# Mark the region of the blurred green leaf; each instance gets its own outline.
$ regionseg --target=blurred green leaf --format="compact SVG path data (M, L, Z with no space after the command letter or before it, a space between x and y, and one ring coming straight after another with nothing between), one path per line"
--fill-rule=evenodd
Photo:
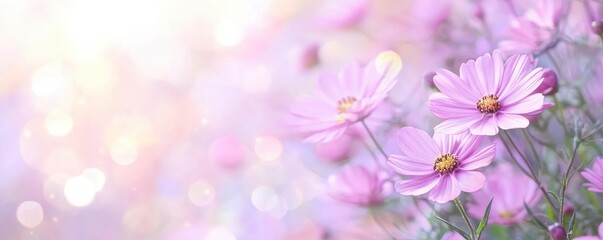
M477 238L480 239L481 235L482 232L487 225L488 224L489 216L491 208L492 200L493 202L493 197L492 197L489 202L489 204L488 204L483 217L479 224L478 228L477 229Z
M436 215L434 215L436 219L437 219L442 222L446 224L459 234L466 239L471 239L471 238L468 233L458 227L446 220Z

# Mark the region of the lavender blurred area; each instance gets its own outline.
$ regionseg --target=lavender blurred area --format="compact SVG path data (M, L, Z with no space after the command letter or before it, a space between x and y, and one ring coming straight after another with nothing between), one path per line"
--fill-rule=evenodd
M340 65L351 58L361 60L393 45L412 48L399 42L404 36L391 30L396 26L371 27L402 22L399 12L408 4L395 1L372 2L361 0L327 1L223 0L78 1L62 0L1 0L0 5L0 183L0 239L321 239L324 233L320 221L327 222L333 201L324 194L323 177L336 166L319 162L311 147L300 143L281 122L289 101L311 87L319 69Z

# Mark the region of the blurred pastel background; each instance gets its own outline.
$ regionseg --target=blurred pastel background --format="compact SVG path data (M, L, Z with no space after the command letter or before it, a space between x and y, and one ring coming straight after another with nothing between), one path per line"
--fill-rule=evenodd
M326 178L340 168L339 160L348 158L351 150L331 151L338 146L316 146L304 143L283 123L289 106L298 95L310 93L320 72L335 71L351 60L366 62L383 50L394 50L401 56L404 66L391 98L396 107L393 126L408 124L418 127L432 126L425 100L431 91L423 80L425 75L440 67L458 68L459 62L493 49L500 30L480 38L466 33L478 31L484 20L479 11L487 11L491 20L502 5L492 0L486 9L475 9L466 1L330 0L76 0L0 0L0 203L0 239L324 239L334 235L338 239L384 239L383 231L364 215L366 210L339 203L326 194ZM362 151L363 145L346 143L342 145ZM380 136L391 134L377 129ZM391 142L385 148L396 149ZM455 31L441 32L454 26Z

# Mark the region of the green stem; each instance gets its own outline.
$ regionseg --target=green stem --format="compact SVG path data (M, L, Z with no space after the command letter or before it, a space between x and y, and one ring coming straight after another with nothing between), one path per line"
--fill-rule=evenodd
M522 129L522 132L526 141L528 144L534 156L542 170L542 160L536 150L533 143L532 143L531 139L528 134L526 129Z
M571 156L570 157L570 161L568 166L563 176L562 180L562 184L560 198L559 219L559 224L563 224L564 215L563 212L564 205L565 199L565 193L567 189L567 186L571 178L569 174L571 170L572 166L574 162L578 147L579 147L581 142L575 139L574 140L574 145Z
M385 152L377 141L373 134L370 130L368 126L367 125L364 120L362 120L360 121L369 135L375 145L383 156L386 161L387 161L388 157L386 153Z
M545 197L548 203L550 204L551 208L555 209L555 205L550 197L548 193L540 181L538 177L533 169L527 160L520 151L516 145L515 145L507 131L503 131L505 136L507 137L508 141L513 147L517 153L521 156L525 164L529 169L531 173L529 173L524 169L520 166L517 160L509 147L509 146L501 136L501 141L502 141L509 154L519 167L522 172L532 179L537 185L540 190Z
M470 231L471 235L471 239L476 240L476 232L473 226L472 225L470 220L462 204L459 199L460 198L453 199L456 206L460 212L468 227Z
M372 212L371 215L374 221L377 223L387 236L394 240L396 239L396 237L390 233L384 225L379 221L376 213L374 212Z

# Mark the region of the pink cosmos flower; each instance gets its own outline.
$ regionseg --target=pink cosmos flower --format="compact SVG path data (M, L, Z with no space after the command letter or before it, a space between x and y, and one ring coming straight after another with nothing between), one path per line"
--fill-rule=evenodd
M598 227L598 236L583 236L574 238L574 240L603 240L603 221Z
M461 235L456 232L451 232L453 231L445 233L442 237L441 240L464 240L464 239Z
M527 176L513 169L513 167L507 164L503 164L487 174L489 176L483 189L472 194L473 198L475 202L468 204L468 213L477 219L481 219L488 204L491 198L494 197L491 207L491 211L489 217L489 221L496 224L509 225L517 223L521 221L526 217L527 213L524 207L524 203L531 207L537 204L542 196L538 190L538 186Z
M535 9L530 9L526 11L524 15L511 21L511 25L508 35L508 39L500 42L499 47L504 51L510 53L533 53L541 51L555 44L554 38L557 33L560 21L567 10L567 6L562 2L565 0L539 0Z
M485 176L481 173L473 170L490 164L495 154L495 145L493 144L478 150L483 137L467 133L456 135L448 135L436 134L433 139L424 131L410 127L405 127L398 130L397 141L403 155L390 155L387 163L398 173L409 177L396 183L395 187L398 192L404 195L420 195L430 192L428 198L439 203L445 203L458 197L462 191L467 192L476 192L484 186Z
M332 175L328 178L328 187L330 196L340 201L363 206L367 206L380 203L384 200L385 195L383 186L385 182L383 178L380 177L378 172L371 171L362 166L351 165L344 168L339 173Z
M601 157L596 157L593 161L593 165L591 169L587 169L582 172L581 174L588 182L583 185L589 188L587 189L592 192L603 192L603 158Z
M488 54L478 57L475 61L471 60L461 65L460 70L460 77L445 69L438 70L434 80L435 84L441 92L432 94L429 100L429 106L433 114L445 120L435 127L435 131L450 134L457 134L468 130L474 135L496 135L500 129L526 128L530 123L527 117L540 113L549 105L544 103L544 96L540 93L534 92L541 84L543 80L543 71L540 67L536 67L536 61L529 55L515 55L504 62L499 51L495 50L492 55Z
M292 118L289 125L298 132L303 135L308 142L328 142L338 138L353 124L364 119L387 97L389 92L397 82L397 76L401 68L401 62L399 56L391 50L378 55L376 59L363 67L357 63L349 64L337 75L325 74L320 77L317 90L313 96L305 96L299 99L291 108Z

